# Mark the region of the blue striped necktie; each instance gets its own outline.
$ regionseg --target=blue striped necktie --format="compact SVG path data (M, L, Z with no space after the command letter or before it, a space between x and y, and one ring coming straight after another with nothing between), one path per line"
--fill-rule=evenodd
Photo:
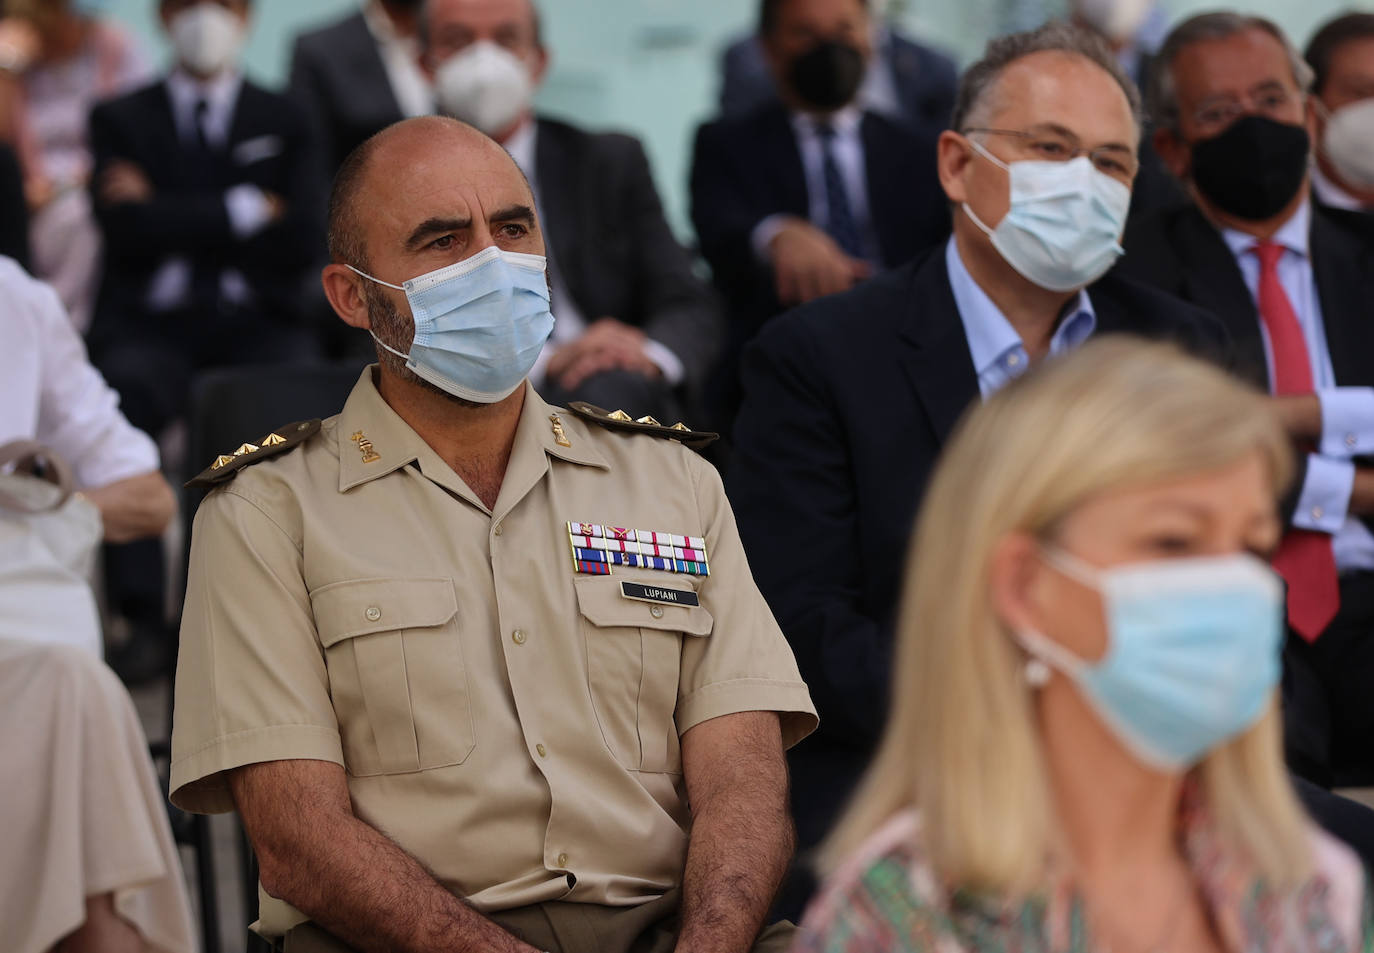
M821 146L824 184L828 214L825 230L841 249L852 257L860 259L865 258L849 195L835 158L833 145L836 133L830 123L818 122L815 127Z

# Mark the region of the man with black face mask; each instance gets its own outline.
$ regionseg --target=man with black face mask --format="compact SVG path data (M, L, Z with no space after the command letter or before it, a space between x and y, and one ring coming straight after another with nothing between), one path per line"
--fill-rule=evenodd
M1238 371L1275 396L1274 405L1295 439L1304 466L1294 489L1289 530L1273 561L1289 588L1285 689L1288 754L1295 770L1322 784L1374 784L1374 698L1367 689L1374 665L1374 468L1366 463L1374 447L1374 335L1367 311L1374 294L1374 243L1358 215L1314 209L1308 185L1314 112L1307 98L1312 72L1271 21L1228 12L1197 16L1177 26L1160 50L1151 93L1156 149L1172 173L1186 185L1193 202L1140 219L1127 231L1122 269L1215 312L1236 341Z
M703 125L697 134L691 179L692 215L702 249L730 309L731 329L717 394L727 415L736 403L735 373L739 350L767 319L783 308L846 289L877 271L896 266L948 235L949 217L935 172L935 139L863 110L854 102L871 53L869 16L865 0L762 0L758 32L783 102L740 117L723 118Z

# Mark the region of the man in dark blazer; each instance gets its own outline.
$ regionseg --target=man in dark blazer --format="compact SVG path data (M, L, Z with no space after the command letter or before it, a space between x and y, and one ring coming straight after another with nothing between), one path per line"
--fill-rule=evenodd
M917 42L885 23L874 23L874 53L858 95L862 104L867 108L919 130L939 132L948 124L959 80L954 60L943 52ZM745 116L764 106L779 104L777 89L759 35L755 32L731 42L722 55L722 82L718 103L723 117Z
M433 101L428 82L418 63L417 17L421 0L365 0L361 10L335 23L296 37L290 68L289 91L314 122L320 154L331 176L349 153L371 135L404 118L432 113Z
M900 265L949 234L949 214L935 174L935 132L915 130L860 107L856 101L860 80L871 57L871 24L864 0L762 0L758 32L782 101L747 114L708 122L697 131L691 175L691 210L701 249L728 307L728 339L714 388L720 424L727 423L738 401L737 371L739 352L766 320L787 307L846 289L874 273Z
M642 145L629 135L589 133L562 122L535 116L530 98L546 72L549 54L542 42L537 11L530 0L431 0L425 6L423 63L433 73L439 110L475 125L507 148L531 183L544 227L551 277L554 332L530 376L543 397L554 405L579 400L676 423L696 399L719 347L722 316L711 288L694 274L690 256L674 237L666 221Z
M1366 463L1374 447L1374 328L1369 305L1374 299L1374 241L1367 216L1315 208L1310 195L1309 157L1314 115L1306 97L1312 72L1274 24L1261 18L1219 12L1179 23L1161 49L1150 97L1156 150L1172 173L1187 186L1193 202L1133 222L1120 270L1206 308L1222 319L1236 344L1237 371L1272 395L1300 449L1300 476L1293 489L1289 531L1274 560L1287 582L1290 631L1285 653L1285 739L1291 766L1319 784L1374 784L1374 694L1368 690L1374 672L1374 469Z
M746 350L742 373L745 397L735 428L735 453L727 484L754 575L791 644L820 714L821 728L792 753L793 803L802 852L825 835L868 762L885 722L900 584L913 520L938 455L964 410L1046 355L1066 351L1092 334L1129 333L1170 340L1224 362L1229 351L1223 329L1205 313L1146 286L1101 274L1110 264L1125 219L1138 135L1138 93L1099 39L1079 29L1053 24L1031 33L999 38L964 78L952 128L939 138L939 177L955 212L952 239L908 264L841 294L815 301L773 321ZM1019 230L1008 203L1026 200L1010 190L1008 168L1021 161L1067 162L1074 150L1081 154L1073 197L1034 205L1034 218L1059 225L1045 240L1072 235L1064 220L1077 222L1095 237L1071 240L1075 264L1051 275L1028 247L1040 244L1033 230ZM1102 220L1077 213L1105 195L1113 212ZM791 913L807 892L799 877L783 905Z

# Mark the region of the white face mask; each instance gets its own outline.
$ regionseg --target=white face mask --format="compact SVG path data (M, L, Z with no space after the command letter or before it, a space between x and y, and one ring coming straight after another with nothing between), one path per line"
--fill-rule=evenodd
M531 105L534 87L529 65L504 48L490 41L483 40L472 43L442 63L435 73L435 96L441 112L470 124L489 136L493 136L510 128Z
M1374 99L1365 99L1342 107L1331 113L1327 121L1322 141L1322 151L1342 180L1351 186L1363 190L1374 189Z
M1124 252L1118 241L1124 227L1131 197L1130 187L1097 170L1086 155L1064 162L1028 160L1003 163L977 142L970 140L974 150L1009 173L1010 207L995 229L985 225L965 202L962 208L973 223L989 236L993 245L1012 268L1037 286L1059 293L1080 289L1102 276Z
M201 76L212 76L237 63L245 38L244 24L240 17L217 3L202 2L177 14L169 24L170 39L178 62L195 74Z
M1076 0L1075 9L1078 16L1090 26L1111 40L1124 43L1132 39L1142 26L1151 9L1152 0Z

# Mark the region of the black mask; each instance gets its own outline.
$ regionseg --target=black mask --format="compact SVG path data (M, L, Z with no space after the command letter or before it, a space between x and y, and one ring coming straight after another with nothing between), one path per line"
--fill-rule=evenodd
M835 41L823 41L794 59L788 67L788 79L793 92L808 106L819 111L832 111L842 108L853 99L863 79L865 65L860 50L850 45Z
M1251 221L1262 221L1279 213L1296 195L1307 171L1310 146L1309 136L1303 127L1255 115L1248 115L1239 119L1220 134L1192 144L1192 178L1200 192L1220 209L1238 218Z

